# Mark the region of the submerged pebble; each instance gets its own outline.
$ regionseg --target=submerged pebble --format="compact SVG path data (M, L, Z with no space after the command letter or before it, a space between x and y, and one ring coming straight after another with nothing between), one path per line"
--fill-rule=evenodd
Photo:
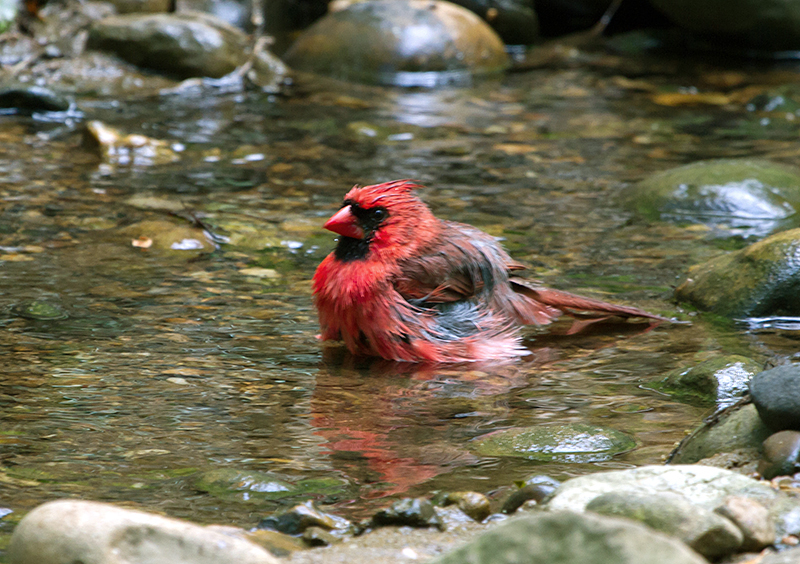
M14 314L21 317L29 319L42 321L66 319L68 315L60 306L39 300L32 300L14 305L11 309Z
M657 383L655 387L659 389L672 392L682 399L698 399L705 402L715 402L718 408L724 408L733 404L747 392L750 379L762 369L761 365L753 360L737 355L731 355L707 360L689 368L670 371L666 376Z
M484 456L509 456L526 458L531 460L582 463L608 460L615 455L632 449L636 443L631 437L615 429L579 423L562 425L549 425L530 428L512 429L492 433L476 440L475 451Z

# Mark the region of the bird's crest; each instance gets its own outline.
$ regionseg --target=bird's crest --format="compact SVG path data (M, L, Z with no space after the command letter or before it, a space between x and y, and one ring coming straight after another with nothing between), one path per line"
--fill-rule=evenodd
M398 192L410 192L423 186L415 181L410 179L401 179L364 187L366 189L370 189L375 191Z
M350 199L368 206L377 205L381 205L381 200L388 201L383 198L391 199L394 202L406 202L418 201L413 192L413 190L424 187L415 181L408 179L401 179L373 185L363 186L356 184L345 197L346 200Z

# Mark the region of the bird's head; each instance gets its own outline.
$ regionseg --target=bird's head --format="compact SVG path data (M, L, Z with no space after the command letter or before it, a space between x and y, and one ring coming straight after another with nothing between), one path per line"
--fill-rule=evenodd
M397 180L390 182L363 187L356 185L345 196L342 208L324 224L324 228L341 236L336 251L337 258L346 261L364 259L372 252L398 252L400 247L408 246L428 234L438 223L426 205L414 194L414 190L421 186L410 180Z

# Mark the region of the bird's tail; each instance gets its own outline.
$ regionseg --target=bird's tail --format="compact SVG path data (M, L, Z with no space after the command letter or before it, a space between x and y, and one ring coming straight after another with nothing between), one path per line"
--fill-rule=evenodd
M520 280L511 279L512 287L516 293L520 294L535 302L530 309L540 312L545 311L548 322L563 313L578 318L586 320L597 321L614 316L628 318L645 318L661 322L668 320L663 317L638 308L613 304L599 300L588 298L567 292L530 284ZM532 321L537 324L542 324L534 315Z

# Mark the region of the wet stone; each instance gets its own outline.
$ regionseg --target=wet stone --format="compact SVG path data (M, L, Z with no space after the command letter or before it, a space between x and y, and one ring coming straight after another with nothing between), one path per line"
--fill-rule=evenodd
M245 538L267 550L273 555L279 557L286 557L299 550L304 550L307 546L298 538L271 530L265 529L257 529L255 530L246 532Z
M729 520L709 510L697 507L681 496L669 494L652 494L626 491L628 492L611 492L598 496L586 505L586 510L609 516L622 517L638 521L653 529L678 538L707 558L714 559L734 553L742 545L743 536L740 530Z
M106 18L94 23L90 30L87 47L112 52L124 60L139 66L183 78L202 76L219 78L233 71L246 60L247 41L243 32L209 15L200 13L184 13L180 14L131 14Z
M772 432L764 425L754 405L750 403L745 405L731 407L704 422L679 444L670 456L668 462L675 464L691 464L724 453L731 453L739 451L747 451L755 457L761 448L762 443Z
M511 493L502 505L501 512L507 514L513 513L528 501L541 502L558 488L561 483L545 475L537 475L527 478L524 482L517 484L520 488Z
M236 495L236 492L245 492L249 495L270 497L288 495L292 490L292 485L279 476L270 473L260 472L249 472L223 468L200 473L193 480L194 487L201 491L223 498Z
M104 160L110 163L127 166L148 166L173 162L179 160L179 157L166 141L152 138L139 134L126 134L99 121L93 120L87 123L84 132L84 144L97 150Z
M316 547L329 546L336 543L341 542L340 538L330 533L327 529L321 527L313 526L304 530L302 534L302 539L305 544L310 547Z
M328 14L304 32L286 53L285 60L293 69L362 82L412 86L435 86L456 82L467 83L473 76L501 72L510 65L502 41L486 23L470 11L450 3L427 0L373 0L354 4L343 10Z
M760 373L754 376L750 384L751 396L761 418L767 426L776 431L785 429L800 430L800 364L785 364Z
M477 522L481 522L488 517L491 512L491 508L489 500L483 494L476 492L449 492L444 496L443 503L444 506L455 505L464 513Z
M37 112L64 112L70 108L70 101L60 94L48 88L34 85L17 85L0 88L0 108L12 109L25 114Z
M522 457L532 460L583 463L608 460L615 455L628 451L635 447L635 441L627 435L617 430L598 426L577 423L565 425L550 425L530 428L512 429L496 432L480 438L476 442L475 451L484 456L503 456Z
M800 316L800 229L794 229L774 235L738 251L729 253L690 268L685 279L674 292L680 302L688 302L702 310L710 311L719 315L735 319L750 318L756 322L760 318L775 316Z
M390 507L380 510L372 517L371 522L372 526L391 526L432 527L443 528L442 523L431 501L423 498L404 498L393 503Z
M350 524L348 520L319 511L310 500L297 505L285 512L278 515L265 518L260 521L258 528L274 530L288 535L301 535L308 529L314 527L328 531L336 529L343 530L347 529Z
M710 359L687 369L677 369L670 372L664 379L657 383L656 387L662 390L673 392L681 399L698 399L705 402L715 402L719 408L727 407L733 404L747 392L749 382L753 375L761 371L762 365L748 358L736 355L722 357Z
M777 476L793 475L800 467L800 431L779 431L765 440L763 446L763 460L759 465L759 472L766 479L771 479Z
M499 2L492 0L453 0L454 4L460 5L481 17L494 29L506 44L515 45L529 45L535 42L539 37L539 23L533 0L506 0ZM329 5L330 11L338 11L346 8L353 4L372 0L333 0Z
M11 309L12 313L20 317L28 319L44 321L66 319L69 315L58 306L41 300L32 300L14 305Z
M780 229L796 227L800 208L800 171L794 168L761 160L719 159L694 163L660 172L629 188L623 193L622 200L627 207L649 221L669 221L679 223L703 224L717 230L722 226L728 230L720 235L758 236L762 237Z

